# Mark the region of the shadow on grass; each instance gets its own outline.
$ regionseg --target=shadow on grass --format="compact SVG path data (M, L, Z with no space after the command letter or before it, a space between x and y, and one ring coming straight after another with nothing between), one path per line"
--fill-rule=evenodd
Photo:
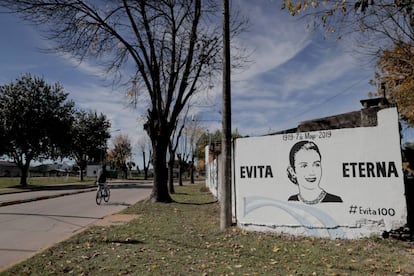
M109 184L110 189L148 189L153 187L147 184L136 184L132 183L130 184Z
M196 205L194 206L209 205L214 204L218 202L218 200L213 201L209 202L202 203L196 202L180 202L175 200L174 203L185 205Z
M109 201L108 203L104 203L104 205L117 206L124 206L128 207L132 205L131 204L123 202L111 202Z
M133 244L131 245L138 244L144 244L144 242L139 240L133 239L129 239L125 240L109 240L103 241L104 243L109 244L115 243L116 245L116 243L121 244Z

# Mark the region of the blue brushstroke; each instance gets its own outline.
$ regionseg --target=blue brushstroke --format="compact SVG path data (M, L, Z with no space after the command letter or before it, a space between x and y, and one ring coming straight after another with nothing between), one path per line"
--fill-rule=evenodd
M289 203L271 198L259 196L253 196L249 197L244 197L244 215L246 215L254 210L268 206L274 207L284 211L296 220L301 226L312 225L308 219L303 216L299 214L292 208L296 208L301 210L320 221L325 228L328 232L331 237L346 237L346 233L342 229L338 228L339 226L335 219L325 212L317 208L308 205L304 205L300 203ZM316 229L305 227L307 233L310 235L319 237L320 235Z

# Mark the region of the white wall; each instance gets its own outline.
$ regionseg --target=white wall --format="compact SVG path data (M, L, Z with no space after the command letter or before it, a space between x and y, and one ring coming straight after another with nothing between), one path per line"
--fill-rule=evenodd
M86 173L87 177L97 177L97 174L99 170L100 166L101 165L87 165L86 169Z
M380 233L403 226L406 222L406 207L400 146L400 139L398 123L398 114L396 108L388 108L378 112L378 127L353 128L237 139L235 146L235 170L236 216L238 225L242 228L250 230L270 231L300 235L340 238L358 238ZM304 191L312 192L314 188L306 185L317 185L318 179L315 172L299 185L293 183L288 176L289 154L293 145L302 140L312 141L318 146L321 156L320 162L321 174L319 187L329 193L337 196L343 202L317 202L313 204L288 200L292 196Z
M209 155L209 146L206 146L205 149L206 179L206 185L209 189L212 194L216 197L218 197L218 187L219 179L218 175L219 171L219 156L214 156L214 160L210 160Z

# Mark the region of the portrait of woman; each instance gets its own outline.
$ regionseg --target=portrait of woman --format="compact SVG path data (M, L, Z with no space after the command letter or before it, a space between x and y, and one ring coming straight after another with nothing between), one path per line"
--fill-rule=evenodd
M322 176L322 157L318 147L313 141L300 141L291 148L289 156L289 165L287 170L288 176L292 183L298 186L299 193L289 197L288 201L300 201L307 204L316 204L326 202L343 202L341 197L329 193L320 187L320 183Z

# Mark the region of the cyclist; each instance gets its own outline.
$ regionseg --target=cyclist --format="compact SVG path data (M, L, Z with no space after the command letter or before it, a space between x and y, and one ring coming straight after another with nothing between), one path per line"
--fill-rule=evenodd
M106 166L104 163L101 168L99 170L97 176L97 184L102 186L103 184L105 192L107 189L106 174Z

